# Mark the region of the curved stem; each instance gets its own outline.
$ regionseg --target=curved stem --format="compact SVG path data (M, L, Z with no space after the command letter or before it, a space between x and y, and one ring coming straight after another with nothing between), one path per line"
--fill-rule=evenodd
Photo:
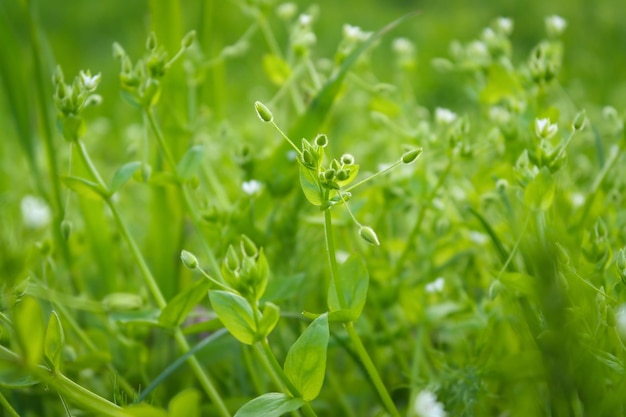
M8 417L20 417L18 413L17 412L8 401L4 395L0 391L0 407L1 405L4 410L6 410L7 414Z
M354 322L347 322L344 326L347 331L351 341L355 348L357 354L366 370L371 381L374 385L379 396L383 404L392 417L400 417L400 415L377 370L354 327Z

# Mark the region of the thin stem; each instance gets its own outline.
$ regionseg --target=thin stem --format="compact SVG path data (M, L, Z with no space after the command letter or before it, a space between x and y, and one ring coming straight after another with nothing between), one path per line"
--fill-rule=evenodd
M232 289L225 285L225 284L218 281L201 268L199 266L198 268L199 272L207 279L219 288L223 290L230 291L232 291Z
M106 184L100 175L97 169L93 163L83 142L77 139L76 143L82 160L88 170L90 174L104 190L107 190L108 188Z
M368 182L373 180L378 177L384 175L403 163L400 159L386 168L366 178L361 180L342 190L343 192L348 192Z
M346 302L342 282L339 278L338 267L335 254L336 254L334 240L331 211L328 208L324 213L324 226L327 254L330 267L330 272L331 280L334 284L340 307L342 308L346 307Z
M298 389L297 389L289 379L278 362L274 354L269 345L267 338L261 341L260 343L266 356L270 363L274 371L292 396L301 398L302 396ZM308 402L301 408L305 416L310 417L318 417L314 411Z
M11 405L1 391L0 394L0 405L7 413L7 417L20 417L18 413L16 411Z
M178 176L177 169L176 170L177 165L174 157L164 139L163 135L157 125L154 116L153 112L151 108L144 108L144 120L148 119L147 120L155 136L161 150L167 162L175 173L176 177Z
M392 417L400 417L400 414L392 400L375 366L365 348L359 336L354 327L354 322L347 322L344 326L347 331L351 341L355 348L356 352L367 372L369 377L375 388L383 404Z
M294 143L280 128L272 119L270 122L272 125L280 134L292 147L297 153L301 158L302 156L302 152Z
M407 243L396 264L393 276L398 277L414 246L417 237L419 233L427 211L432 200L445 182L453 166L454 160L454 153L452 153L449 159L446 167L443 172L439 177L438 181L435 186L422 204L416 222L407 239Z

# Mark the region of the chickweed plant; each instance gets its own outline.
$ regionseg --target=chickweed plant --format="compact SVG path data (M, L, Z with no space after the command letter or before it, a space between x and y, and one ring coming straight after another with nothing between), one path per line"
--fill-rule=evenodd
M474 40L453 42L430 66L451 81L459 106L421 104L415 87L423 67L416 52L422 39L392 36L395 28L427 18L413 12L375 31L348 24L338 27L326 57L320 51L321 8L269 1L230 2L247 20L249 26L220 48L208 48L207 28L201 25L183 34L177 2L151 4L154 32L148 32L139 55L133 45L112 44L118 73L84 69L68 79L72 63L51 64L54 54L29 2L1 5L0 77L4 94L0 112L7 140L2 141L0 189L0 408L5 416L236 416L404 416L408 417L481 416L612 417L626 414L626 212L624 208L624 113L613 107L576 103L561 83L568 21L557 15L545 17L545 34L529 51L513 43L514 19L497 17ZM247 94L234 100L222 93L229 82L238 84ZM381 74L376 47L391 56ZM28 180L12 174L28 170Z

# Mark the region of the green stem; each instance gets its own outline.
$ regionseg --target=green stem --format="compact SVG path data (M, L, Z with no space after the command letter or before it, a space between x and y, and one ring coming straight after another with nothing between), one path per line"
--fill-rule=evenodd
M266 338L261 341L260 343L266 356L270 363L274 371L278 376L284 385L292 396L302 398L302 395L289 379L278 362ZM310 417L318 417L314 411L308 402L301 408L305 416Z
M174 157L165 141L162 133L158 127L155 120L153 112L151 108L144 108L144 119L147 119L148 123L150 126L153 132L161 150L167 162L170 166L174 173L177 178L178 176L177 169L177 165Z
M31 50L32 54L35 86L35 92L37 96L36 104L40 120L41 134L43 140L52 191L52 204L54 211L53 233L65 263L70 271L70 282L76 292L84 292L85 286L79 274L74 274L71 254L66 240L63 236L61 229L61 223L65 216L61 192L60 174L57 160L56 147L53 140L53 131L50 120L50 110L49 105L51 97L47 93L45 86L50 80L49 74L41 58L47 55L43 51L41 38L32 14L28 18L28 22L32 46Z
M434 198L439 190L445 182L453 166L454 160L454 155L452 152L443 173L439 177L438 181L435 186L427 197L425 201L423 201L415 224L408 237L406 245L397 262L392 276L399 277L403 267L411 253L413 249L416 239L420 232L422 224L425 218L426 213L430 205L430 203Z
M392 400L375 366L365 348L359 336L354 327L354 322L347 322L344 326L347 331L351 341L355 348L356 352L367 372L369 377L375 388L383 404L392 417L400 417L400 414Z
M332 222L332 218L330 208L324 211L324 226L326 245L328 259L330 267L330 272L331 280L334 284L340 307L345 309L346 305L346 301L342 283L339 277L337 261L336 261L333 229Z
M8 417L20 417L19 415L11 405L1 391L0 393L0 407L1 405L4 410L6 410L7 414Z
M163 309L167 303L159 287L137 245L123 221L117 208L112 199L108 198L106 202L112 213L118 227L124 239L127 243L144 279L144 281L159 308ZM222 417L229 417L230 414L216 390L209 377L203 369L195 357L191 356L188 360L190 366L199 380L209 397L217 407ZM107 188L90 159L84 146L79 142L80 153L92 176L98 180L105 189ZM183 353L188 352L190 348L180 328L176 328L174 336L177 343Z

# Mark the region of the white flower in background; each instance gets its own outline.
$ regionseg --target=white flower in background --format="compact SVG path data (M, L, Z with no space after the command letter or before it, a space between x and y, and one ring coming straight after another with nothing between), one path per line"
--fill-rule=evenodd
M392 45L392 49L396 54L401 55L410 55L414 54L415 50L415 46L411 41L404 37L400 37L393 40Z
M551 124L549 118L545 118L541 119L537 118L535 121L535 132L537 136L541 139L547 140L551 138L558 132L558 128L557 124Z
M580 207L584 204L585 200L585 198L584 194L577 192L573 193L572 192L571 199L572 205L576 208Z
M294 3L288 2L279 5L276 10L276 13L278 17L286 21L290 21L293 18L297 12L297 7Z
M474 243L478 245L480 245L485 244L488 240L488 236L480 232L476 231L470 231L469 234L469 239Z
M242 183L242 189L246 194L251 195L255 194L261 190L262 184L260 181L255 180L251 180Z
M89 70L85 72L81 70L79 74L83 87L89 91L95 90L99 83L101 78L101 73L95 74L97 75L92 76Z
M428 390L422 390L417 396L414 405L414 410L418 417L446 417L447 415L444 409L442 404L437 401L436 395L432 392Z
M483 31L481 36L482 38L485 42L489 42L494 40L497 39L497 35L495 31L491 28L485 28Z
M28 228L33 229L40 229L48 225L51 220L51 212L49 207L45 201L41 198L29 195L25 195L21 201L21 211L24 225Z
M347 24L343 24L343 34L344 38L351 42L362 41L366 40L371 34L371 32L364 32L360 27Z
M456 113L453 112L448 109L444 108L437 107L435 110L435 122L441 125L447 125L451 123L456 120L457 116Z
M445 281L443 277L439 277L433 281L429 283L425 286L425 291L428 293L439 293L443 291L445 283Z
M489 109L489 119L493 122L502 125L509 123L511 119L511 114L506 108L499 106L494 106Z
M300 25L304 26L308 26L309 25L312 23L312 16L308 14L301 14L299 17L298 22L299 20Z
M626 304L622 304L615 310L616 328L618 332L622 339L626 339Z
M547 34L551 37L557 37L563 33L567 26L567 21L563 18L557 15L553 15L545 18L545 25Z
M483 61L488 60L490 56L488 48L484 42L480 41L473 41L468 44L466 49L466 53L467 57L473 60ZM492 33L494 32L490 29L489 29Z
M499 17L496 21L496 28L502 33L506 35L510 35L513 31L514 24L512 19L504 17Z

